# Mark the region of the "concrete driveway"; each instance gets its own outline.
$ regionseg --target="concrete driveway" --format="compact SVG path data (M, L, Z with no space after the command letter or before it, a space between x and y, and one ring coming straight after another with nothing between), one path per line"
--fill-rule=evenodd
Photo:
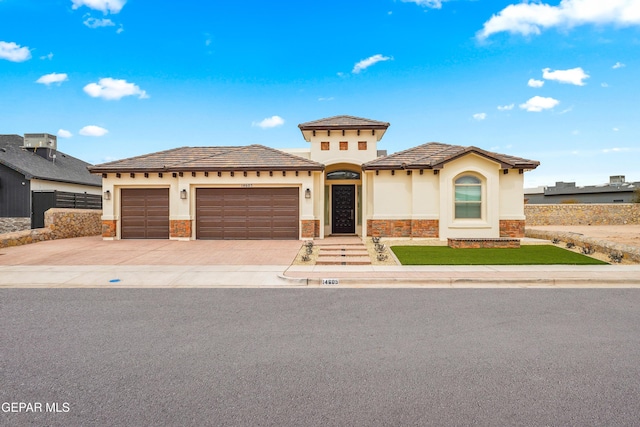
M244 241L197 240L193 241L147 240L127 240L105 241L99 236L86 237L42 242L35 244L0 249L0 265L10 266L31 265L35 266L44 265L54 266L83 265L261 265L291 265L303 243L297 240L267 241L258 240Z

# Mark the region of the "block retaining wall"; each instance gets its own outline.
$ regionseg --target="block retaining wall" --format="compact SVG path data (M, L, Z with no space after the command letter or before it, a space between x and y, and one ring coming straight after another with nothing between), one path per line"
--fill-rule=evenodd
M102 210L53 208L45 212L45 228L25 230L0 234L0 248L13 246L17 246L49 240L98 235L102 234L102 222L101 220Z
M526 204L524 207L527 227L549 225L617 225L640 224L640 204L636 203L618 203L614 204L610 203L608 204Z

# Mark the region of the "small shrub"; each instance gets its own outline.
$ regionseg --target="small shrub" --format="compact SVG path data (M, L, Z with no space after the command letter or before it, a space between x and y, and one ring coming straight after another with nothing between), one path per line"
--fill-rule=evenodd
M614 251L609 254L609 259L614 263L621 263L622 260L624 256L624 254L618 251Z

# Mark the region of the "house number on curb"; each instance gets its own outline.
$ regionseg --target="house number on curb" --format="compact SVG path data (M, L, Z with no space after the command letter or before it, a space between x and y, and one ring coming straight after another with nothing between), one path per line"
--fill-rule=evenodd
M339 279L324 279L323 277L322 281L322 285L339 285Z

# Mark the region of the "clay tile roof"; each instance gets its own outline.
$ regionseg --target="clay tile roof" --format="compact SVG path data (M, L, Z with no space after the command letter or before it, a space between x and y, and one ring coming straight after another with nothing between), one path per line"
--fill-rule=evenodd
M120 172L159 172L200 171L269 170L324 170L324 165L304 158L275 149L256 144L247 146L197 147L183 147L120 160L94 166L89 169L93 173Z
M351 116L345 115L340 115L308 122L297 125L302 130L322 130L345 129L387 129L390 125L389 123Z
M420 169L440 169L444 164L467 154L472 153L479 155L500 164L502 168L511 168L534 169L540 165L538 161L487 151L472 146L468 147L431 142L370 161L362 166L363 170Z

